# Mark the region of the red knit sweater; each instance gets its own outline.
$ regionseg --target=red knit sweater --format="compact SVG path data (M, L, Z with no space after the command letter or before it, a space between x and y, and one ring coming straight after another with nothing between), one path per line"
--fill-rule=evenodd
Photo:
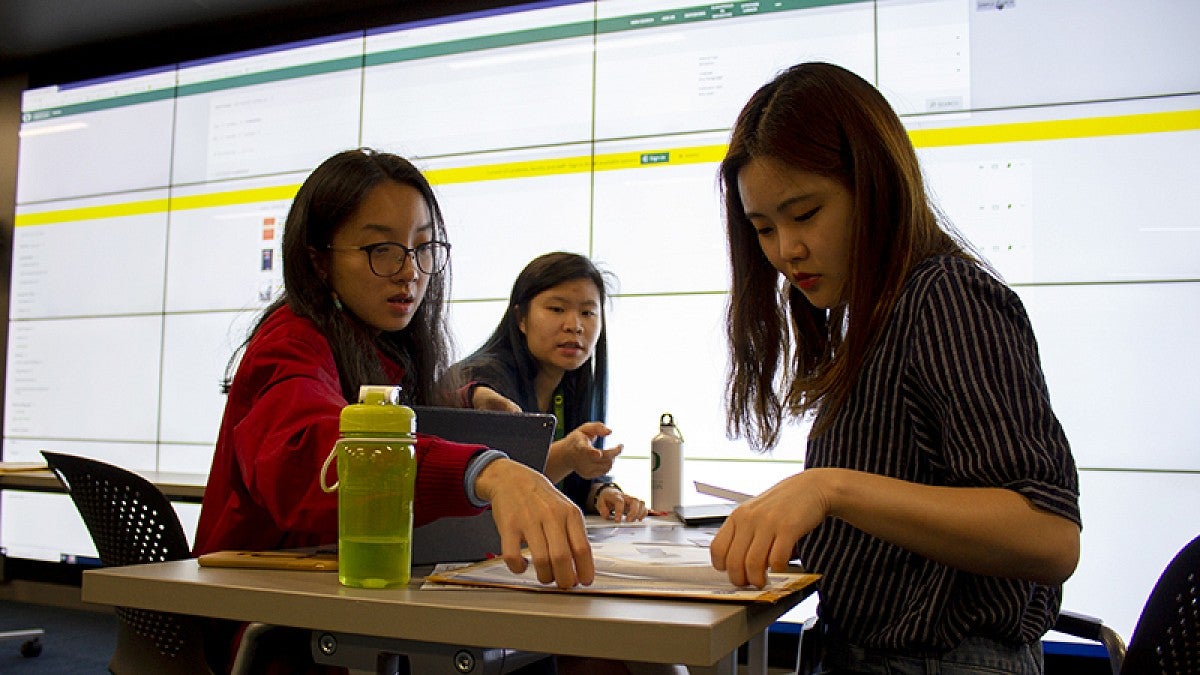
M338 437L339 415L345 405L331 348L312 322L296 315L286 305L271 315L248 345L229 392L200 516L194 547L194 555L220 550L266 550L331 544L337 540L337 494L322 492L317 474ZM474 515L482 510L469 504L462 480L470 458L485 447L457 443L419 434L416 449L418 466L414 510L415 526L444 516ZM385 369L394 382L401 378L402 367L385 359ZM336 480L331 466L328 482Z

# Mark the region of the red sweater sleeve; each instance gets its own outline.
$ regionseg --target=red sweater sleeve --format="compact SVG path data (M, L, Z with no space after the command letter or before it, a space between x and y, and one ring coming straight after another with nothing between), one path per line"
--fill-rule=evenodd
M337 494L322 492L318 475L338 436L339 415L345 404L331 350L314 325L283 308L273 315L248 347L231 388L206 492L196 539L196 553L225 549L266 549L314 545L337 540ZM417 525L445 516L471 515L481 511L467 500L463 480L467 464L484 446L460 444L420 434L416 450L418 464L414 516ZM337 479L331 466L328 483Z

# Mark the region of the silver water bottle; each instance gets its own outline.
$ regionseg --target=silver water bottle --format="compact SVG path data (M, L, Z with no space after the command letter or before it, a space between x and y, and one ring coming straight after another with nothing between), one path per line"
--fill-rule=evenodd
M683 438L670 413L664 413L660 419L660 431L651 441L651 510L670 513L681 503L683 476Z

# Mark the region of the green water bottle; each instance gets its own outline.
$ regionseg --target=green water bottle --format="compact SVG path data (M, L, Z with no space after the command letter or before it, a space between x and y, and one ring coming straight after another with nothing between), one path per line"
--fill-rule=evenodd
M399 404L399 386L362 386L359 393L359 403L344 407L340 416L340 436L329 458L336 457L338 481L326 488L324 469L321 475L322 488L338 491L339 532L338 557L339 579L342 585L363 588L386 588L408 584L411 568L412 512L416 470L415 447L415 413L411 408Z

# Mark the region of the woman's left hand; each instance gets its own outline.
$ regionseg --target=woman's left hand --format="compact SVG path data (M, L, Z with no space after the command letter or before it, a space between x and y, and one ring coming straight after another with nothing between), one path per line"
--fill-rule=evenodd
M626 494L618 487L614 485L609 485L600 490L596 497L595 504L597 513L604 518L618 522L625 521L630 522L643 520L647 514L647 508L643 500Z
M737 586L750 585L760 588L766 585L768 570L785 570L797 541L821 523L829 512L829 503L819 482L820 469L810 469L785 479L761 494L741 504L727 518L710 543L710 559L717 570L726 571L732 584Z

